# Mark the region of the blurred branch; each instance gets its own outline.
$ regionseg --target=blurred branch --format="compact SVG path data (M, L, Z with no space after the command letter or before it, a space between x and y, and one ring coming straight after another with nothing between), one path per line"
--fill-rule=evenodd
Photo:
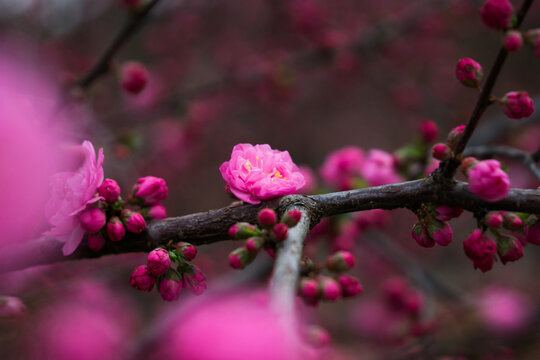
M148 15L152 9L160 0L151 0L146 6L132 14L128 21L106 49L92 68L76 82L76 86L86 90L98 77L108 72L110 65L112 59L120 49L129 39L143 24Z
M233 224L241 221L255 223L258 211L266 207L275 208L280 215L289 207L295 205L304 207L309 217L309 226L313 227L324 217L359 211L374 209L389 209L404 208L415 209L422 203L444 204L465 209L472 212L483 210L503 210L530 213L540 213L540 189L511 189L506 199L495 202L487 202L469 192L467 183L459 182L447 184L436 183L431 178L368 188L309 196L291 195L254 205L248 204L227 207L216 210L156 221L149 224L146 231L139 235L129 234L120 242L107 241L103 249L98 252L91 251L84 240L74 254L64 257L61 250L63 243L51 238L44 238L9 248L4 249L0 255L0 273L21 269L32 266L50 264L71 259L94 258L109 254L118 254L132 252L147 252L169 242L185 241L197 245L212 243L229 239L228 230Z
M539 159L534 159L540 157L540 149L532 153L528 153L518 149L507 146L477 146L468 148L465 152L465 156L470 156L482 158L491 158L495 156L501 156L515 160L523 164L534 176L540 183L540 170L536 163Z
M493 65L490 70L483 89L480 93L474 109L470 116L462 136L454 149L455 156L451 159L445 162L443 170L444 174L447 178L453 177L460 163L461 156L479 121L486 109L492 102L490 98L497 79L509 53L507 52L502 45ZM519 28L533 1L534 0L525 0L517 14L516 22L513 28Z

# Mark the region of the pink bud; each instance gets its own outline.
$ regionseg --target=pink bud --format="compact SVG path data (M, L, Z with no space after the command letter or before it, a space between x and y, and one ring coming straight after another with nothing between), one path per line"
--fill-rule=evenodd
M515 30L511 30L506 32L506 34L504 38L504 46L505 50L509 52L513 52L518 51L521 47L523 43L523 39L521 33L521 32Z
M122 65L120 82L123 89L127 92L133 94L137 94L141 92L145 87L148 81L149 75L147 69L141 63L137 62L127 62Z
M80 216L81 228L86 231L92 234L97 232L105 225L106 221L106 217L104 213L99 208L95 207L90 208L85 210L81 212Z
M509 26L511 22L514 9L511 3L507 0L487 0L483 5L480 10L480 14L483 22L487 27L498 30L503 30Z
M351 252L347 251L338 251L328 257L326 262L326 266L330 271L337 272L343 272L351 269L355 264L355 257Z
M523 222L521 218L515 213L511 212L505 212L503 216L504 224L503 222L504 227L510 230L520 230L523 226Z
M287 237L288 229L287 225L283 223L279 223L274 226L272 230L272 234L274 239L279 242L284 241Z
M502 263L505 264L510 261L511 262L519 260L524 255L521 243L517 239L510 237L500 237L499 240L497 251Z
M318 284L316 280L311 278L302 278L300 282L299 290L301 297L309 299L318 298L319 292L319 288Z
M136 212L132 211L128 209L124 209L121 213L122 219L128 231L138 234L142 232L146 227L146 223L142 215Z
M477 163L468 171L469 185L469 190L474 194L489 202L493 202L501 200L505 198L509 192L510 188L510 181L507 174L500 168L500 163L496 160L485 160Z
M445 144L441 143L437 143L439 144L435 144L432 148L432 157L438 160L443 161L447 160L451 158L453 154L452 150Z
M148 214L149 218L153 220L164 219L167 217L166 209L160 204L158 204L153 206L148 210Z
M503 223L503 219L502 215L498 212L492 212L487 215L487 222L490 227L497 228L501 227Z
M436 123L430 120L426 120L421 123L420 128L420 133L422 138L426 143L430 143L434 141L438 138L439 134L439 131L437 126Z
M107 225L107 234L110 240L113 241L119 241L123 239L125 235L125 228L120 218L114 216L112 217L111 217Z
M146 291L150 292L154 286L156 279L148 271L145 265L141 265L135 269L130 278L130 282L132 286L137 289L142 291Z
M416 291L412 291L405 296L404 303L404 309L408 312L413 315L418 315L424 303L424 299L420 293Z
M321 276L317 279L318 281L321 293L322 299L331 302L335 301L341 297L342 292L338 282L334 278L323 276Z
M163 249L159 248L150 252L147 259L147 268L150 274L157 277L166 273L170 266L171 260L167 251Z
M168 191L165 181L161 178L151 176L147 176L139 179L133 189L134 196L143 200L146 205L155 205L166 198Z
M436 213L435 218L440 221L448 221L454 218L458 218L462 213L464 209L458 208L456 208L445 205L441 205L435 209Z
M253 253L256 253L263 247L264 243L264 238L258 236L254 236L246 240L245 246L247 250Z
M234 269L243 269L253 261L256 255L256 253L249 252L245 247L241 247L232 251L229 255L229 265Z
M471 233L467 239L463 243L464 250L467 257L473 261L473 265L475 269L479 269L484 273L492 268L494 260L494 255L497 251L497 245L492 239L484 235L481 231L477 229Z
M277 220L277 216L274 210L269 208L266 208L261 210L258 214L258 221L261 226L261 227L266 228L271 227L275 224Z
M456 68L456 76L459 81L465 86L474 88L478 87L481 80L482 80L483 74L482 66L474 60L470 58L463 58L458 61Z
M458 142L460 140L465 129L465 125L460 125L451 130L448 135L446 143L450 148L450 149L454 149Z
M89 234L87 238L88 243L88 247L93 251L99 251L104 245L105 241L102 235L98 233L96 234Z
M519 119L531 116L534 111L534 106L533 101L528 95L527 91L516 91L505 94L501 101L502 107L504 112L509 118L518 120Z
M354 277L347 274L341 274L338 279L340 285L342 290L342 294L344 298L350 297L354 297L359 295L363 293L363 288L358 279Z
M177 276L171 276L171 278L164 277L159 284L159 292L163 300L170 302L173 301L178 300L180 293L182 289L182 284L179 280Z
M246 239L252 236L260 235L260 232L255 225L250 224L246 222L240 222L230 227L228 233L230 237L234 239L241 240Z
M443 222L443 226L441 227L435 227L432 231L432 237L435 242L442 246L446 246L449 245L452 240L453 231L447 222Z
M419 245L423 247L430 248L434 246L435 245L435 241L430 237L425 226L421 225L420 223L416 223L413 227L411 235L416 241Z
M27 309L25 305L19 298L8 296L0 296L0 318L7 317L20 317L26 315Z
M116 181L111 179L105 179L103 183L98 187L98 194L104 198L107 202L115 202L118 198L120 194L120 188Z
M478 162L478 161L476 158L472 157L465 157L467 158L463 159L459 169L465 176L469 176L468 175L469 170L473 168Z
M197 248L193 245L189 243L185 242L178 242L177 247L182 256L188 261L189 261L193 260L196 256L198 251L197 252Z
M281 222L285 224L288 227L292 227L296 226L301 219L302 215L302 212L298 210L290 210L285 214L281 220Z

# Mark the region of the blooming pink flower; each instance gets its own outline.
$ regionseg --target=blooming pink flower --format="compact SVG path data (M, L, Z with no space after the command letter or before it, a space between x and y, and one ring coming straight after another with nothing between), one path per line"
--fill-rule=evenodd
M46 216L49 222L54 227L43 235L53 237L64 244L63 249L64 255L69 255L77 248L81 241L84 233L79 220L79 215L87 206L97 201L102 199L102 197L94 197L98 187L103 181L104 177L102 165L104 160L103 149L99 150L97 160L93 145L88 141L84 141L81 147L85 159L83 163L77 171L73 172L64 172L54 175L51 180L52 190L52 196L46 206Z
M497 250L497 246L494 240L484 235L480 230L475 229L463 243L465 253L473 262L474 269L479 269L484 273L492 268L494 260L494 256Z
M510 25L514 9L511 3L507 0L487 0L483 5L480 10L480 14L483 22L487 27L498 30L503 30Z
M364 154L362 150L353 146L349 146L333 152L328 155L320 170L321 178L328 184L336 187L340 190L348 190L354 188L354 180L360 177L362 167L364 160Z
M506 93L501 101L502 107L504 112L509 118L518 120L522 118L528 117L532 115L534 111L534 104L532 99L531 99L526 91L517 91L513 92Z
M193 273L188 272L184 272L183 277L183 287L197 296L202 294L207 288L207 281L206 277L202 271L198 267L193 265L192 268Z
M261 145L239 144L233 148L230 161L224 162L220 167L220 171L223 178L230 187L231 192L237 197L242 200L249 203L256 204L264 200L295 193L304 187L305 183L304 177L298 168L293 162L288 152L284 151L272 150L268 144Z
M395 159L393 155L384 151L376 149L372 149L368 153L364 161L361 166L361 172L362 176L370 186L377 186L401 182L402 178L396 173L395 163Z
M474 60L470 58L463 58L458 61L456 68L456 76L459 81L465 86L474 88L478 86L483 76L483 72L482 67L479 63Z
M469 188L472 193L479 196L486 201L492 202L502 200L508 195L510 188L510 181L507 174L500 168L500 163L496 160L486 160L477 162L468 172L469 184Z

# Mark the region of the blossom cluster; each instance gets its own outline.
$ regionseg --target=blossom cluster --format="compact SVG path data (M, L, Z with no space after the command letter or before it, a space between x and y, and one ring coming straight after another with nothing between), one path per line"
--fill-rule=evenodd
M448 223L449 220L459 217L464 210L459 208L454 208L444 205L436 207L430 204L422 204L420 208L417 212L418 221L413 227L412 232L412 236L420 246L428 248L433 247L436 243L442 246L448 246L452 240L453 233L452 229Z
M196 247L191 244L184 242L180 242L174 246L171 250L160 248L155 249L148 254L146 265L140 265L135 269L130 278L131 285L138 290L150 292L157 282L157 288L163 300L171 302L178 299L183 287L196 295L202 294L207 289L206 277L198 267L190 263L196 257L197 251Z

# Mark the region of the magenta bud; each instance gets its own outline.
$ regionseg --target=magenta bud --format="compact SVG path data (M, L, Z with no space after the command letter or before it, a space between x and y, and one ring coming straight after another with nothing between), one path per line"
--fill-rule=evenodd
M305 277L301 279L299 286L299 291L300 295L304 298L312 299L313 298L318 298L319 294L319 287L318 282L314 279Z
M118 198L120 194L120 188L116 181L112 179L105 179L103 183L98 187L98 194L104 198L107 202L115 202Z
M355 257L351 252L347 251L338 251L328 257L326 262L326 266L330 271L337 272L343 272L351 269L355 264Z
M514 10L512 5L509 0L486 0L480 10L480 14L483 22L488 28L499 30L503 30L511 24L513 12Z
M523 38L521 32L516 30L510 30L506 32L503 42L505 50L509 52L513 52L518 51L521 47L523 43Z
M116 216L112 216L114 217L111 217L107 225L107 234L108 236L111 241L119 241L123 239L125 235L125 228L121 220Z
M449 147L449 148L453 150L461 138L466 126L465 125L461 125L456 127L450 131L447 137L446 143Z
M428 231L432 239L438 244L442 246L448 246L452 240L453 232L451 228L447 222L438 223L434 221L434 224L429 226Z
M166 273L170 266L171 260L167 251L161 248L157 248L150 252L147 259L147 268L149 273L154 276L157 277Z
M263 247L264 243L264 238L258 236L254 236L246 240L245 245L246 249L252 253L256 253Z
M502 215L498 212L491 212L486 216L487 220L487 223L490 227L497 228L501 227L503 223L503 219Z
M152 220L165 219L167 216L166 210L160 203L149 208L147 213L149 218Z
M362 294L363 288L358 279L350 275L346 274L339 274L338 281L340 285L342 290L342 294L344 298L358 296Z
M229 255L229 265L234 269L244 269L248 265L255 259L256 253L251 252L244 247L240 247L232 251Z
M146 227L146 223L142 215L137 212L132 211L128 209L124 209L121 213L122 219L128 231L138 234L142 232Z
M497 252L503 264L519 260L524 255L521 243L517 239L510 237L500 237L498 243L497 248Z
M148 271L145 265L141 265L135 269L130 278L130 282L132 286L137 289L142 291L146 291L150 292L154 286L156 279Z
M137 62L127 62L122 65L120 79L120 83L123 89L127 92L133 94L137 94L141 92L145 87L148 81L149 75L147 69L141 63Z
M81 228L86 231L92 234L98 232L104 226L106 222L106 218L105 214L102 210L97 207L92 207L82 211L79 218L81 224Z
M413 315L415 315L419 314L422 307L424 303L424 299L420 293L416 291L412 291L405 296L403 306L404 304L404 310Z
M419 245L423 247L430 248L434 246L435 245L435 241L430 237L426 228L426 227L419 223L416 223L413 227L411 235L416 241Z
M442 143L437 143L439 144L435 144L432 148L432 154L433 158L434 158L441 161L445 161L449 159L453 156L453 152L452 151L447 145Z
M420 134L424 142L429 143L431 143L437 139L439 135L439 130L435 122L434 122L430 120L424 120L420 125Z
M182 283L178 277L174 272L167 272L166 276L160 281L158 290L163 300L170 302L173 301L178 300L180 293L182 289Z
M504 97L502 98L501 103L503 111L509 118L519 120L519 119L528 117L532 115L534 111L534 104L532 99L531 99L526 91L515 91L506 93Z
M189 243L185 242L180 242L177 244L177 248L180 253L185 260L190 261L194 259L196 257L197 253L197 248L193 245Z
M338 282L334 278L324 276L320 276L317 280L318 281L322 299L331 302L333 302L340 298L342 294L341 288Z
M281 222L285 224L288 227L292 227L296 226L301 219L302 215L302 212L298 210L290 210L282 217Z
M274 210L269 208L266 208L261 210L258 214L258 221L262 228L269 228L276 224L277 218L277 216Z
M0 296L0 318L8 317L13 318L20 317L26 315L27 309L24 303L20 299L16 297L6 296Z
M463 58L458 61L456 68L456 76L459 81L465 86L474 88L478 87L481 80L483 76L483 71L482 67L479 63L474 60L470 58Z
M435 209L436 213L435 218L440 221L448 221L454 218L458 217L463 213L463 209L459 208L456 208L445 205L441 205Z
M161 201L165 199L168 193L168 189L165 181L161 178L151 176L147 176L139 179L133 189L134 196L138 198L143 200L145 205L157 205Z
M99 251L104 245L105 241L103 237L100 233L95 233L97 234L89 234L87 238L88 243L88 247L93 251Z
M523 222L521 218L516 214L512 212L505 212L503 216L503 223L504 227L510 230L518 230L522 228L523 226Z
M273 239L279 242L280 242L284 241L287 237L288 229L287 225L283 223L277 223L272 229L272 235Z
M475 269L479 269L484 273L492 268L494 261L494 255L497 251L497 244L490 238L486 236L479 229L475 229L463 243L463 246L466 256L473 261L473 265Z
M230 237L234 239L241 240L246 239L252 236L260 235L259 229L254 225L250 224L246 222L240 222L230 227L228 233Z

